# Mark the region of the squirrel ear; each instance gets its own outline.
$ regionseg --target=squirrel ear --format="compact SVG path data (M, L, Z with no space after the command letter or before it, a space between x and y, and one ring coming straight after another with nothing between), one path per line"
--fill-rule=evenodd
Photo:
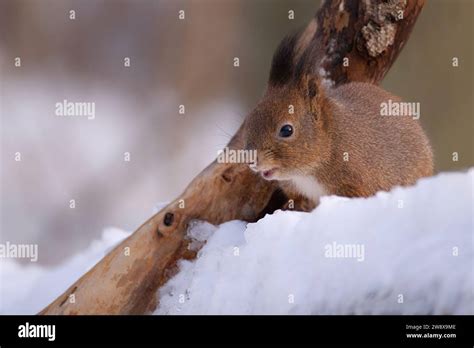
M324 92L320 81L318 77L312 76L307 75L304 80L305 80L305 96L308 101L310 110L313 115L317 118L320 116L324 94Z

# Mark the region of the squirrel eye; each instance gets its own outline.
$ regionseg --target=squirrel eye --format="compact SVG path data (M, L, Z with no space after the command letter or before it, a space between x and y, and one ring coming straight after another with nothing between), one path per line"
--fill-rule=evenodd
M285 125L280 129L279 136L284 138L289 137L293 134L293 127L291 125L287 124L288 125Z

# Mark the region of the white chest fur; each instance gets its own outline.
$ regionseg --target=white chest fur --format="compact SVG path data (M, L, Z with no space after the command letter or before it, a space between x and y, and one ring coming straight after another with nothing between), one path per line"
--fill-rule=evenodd
M326 195L327 193L323 185L314 178L310 176L296 176L291 179L297 191L299 191L301 194L317 203L320 197Z

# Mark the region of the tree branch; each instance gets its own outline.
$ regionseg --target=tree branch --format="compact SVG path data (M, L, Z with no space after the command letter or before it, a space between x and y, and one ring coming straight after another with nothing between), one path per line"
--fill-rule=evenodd
M220 164L214 161L190 183L183 194L151 218L115 248L39 314L144 314L156 308L156 291L176 270L176 261L182 258L194 258L196 253L187 249L186 229L190 220L199 219L218 224L235 219L253 221L283 206L287 200L274 182L265 181L250 171L245 164ZM357 1L357 0L324 1L316 16L302 33L298 41L299 53L310 47L316 51L314 66L321 75L335 85L356 81L378 83L385 75L403 47L424 4L424 0ZM240 149L242 144L242 133L240 129L229 143L229 148ZM343 66L344 58L349 58L349 66Z

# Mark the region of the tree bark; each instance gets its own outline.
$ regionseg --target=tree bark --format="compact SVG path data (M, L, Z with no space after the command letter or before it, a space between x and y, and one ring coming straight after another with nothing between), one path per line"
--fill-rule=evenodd
M265 181L250 171L246 165L221 163L214 161L189 184L183 194L147 221L130 236L116 247L39 314L142 314L151 312L157 305L156 294L158 288L175 273L177 260L195 257L195 251L189 251L186 235L188 223L193 219L205 220L214 224L236 219L252 222L284 206L288 199L274 182ZM325 2L299 38L299 53L308 48L316 51L314 69L334 86L353 81L377 83L384 77L408 39L414 24L424 4L424 0L399 0L377 1L338 0ZM243 141L241 128L228 145L231 149L240 149Z

